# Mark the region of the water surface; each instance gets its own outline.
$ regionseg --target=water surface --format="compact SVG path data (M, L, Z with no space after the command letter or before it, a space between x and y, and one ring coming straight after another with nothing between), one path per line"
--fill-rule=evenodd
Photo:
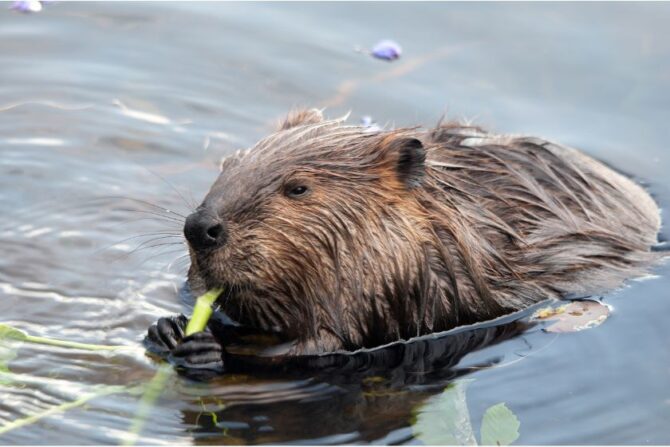
M263 137L289 109L299 106L325 107L329 117L350 113L351 123L368 114L382 125L431 125L443 117L472 120L497 131L538 135L580 148L646 184L667 214L670 192L668 145L670 138L670 4L489 3L485 4L312 3L51 3L40 14L22 15L2 8L0 18L0 321L36 335L100 344L138 346L148 326L159 317L189 310L178 294L188 265L180 233L182 217L202 198L216 175L218 159ZM451 416L440 412L446 384L468 379L465 400L476 437L486 408L503 401L520 419L520 444L621 443L647 444L670 443L670 384L669 265L656 268L657 277L632 283L601 298L615 309L612 316L598 329L556 336L518 323L453 337L440 345L416 345L386 354L396 365L376 370L369 365L295 375L256 373L230 375L205 384L172 376L140 435L139 443L421 443L417 421L427 417L441 424ZM8 367L25 378L23 384L0 385L0 426L82 397L100 385L136 385L148 382L160 365L140 351L128 355L98 354L22 343ZM129 439L129 427L137 409L138 395L121 391L0 435L2 444L114 444ZM354 45L370 46L383 37L402 43L404 56L391 64L353 52ZM454 362L434 363L440 352L469 343L482 349L450 355ZM172 211L168 213L132 200L142 200ZM498 343L481 343L478 337L490 336Z

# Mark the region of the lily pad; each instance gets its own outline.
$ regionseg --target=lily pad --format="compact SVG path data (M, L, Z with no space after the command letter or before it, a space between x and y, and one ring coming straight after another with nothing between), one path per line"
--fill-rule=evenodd
M549 307L538 310L532 317L533 320L554 322L545 328L545 332L560 333L576 332L596 327L603 323L608 317L610 313L609 307L601 302L590 300L578 300L555 308Z
M514 413L503 403L499 403L488 408L483 416L481 428L481 445L509 445L515 441L519 436L519 432L520 422Z

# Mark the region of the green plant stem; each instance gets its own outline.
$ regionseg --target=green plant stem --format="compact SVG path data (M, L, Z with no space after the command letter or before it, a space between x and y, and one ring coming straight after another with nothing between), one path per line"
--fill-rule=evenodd
M75 349L79 349L93 351L115 351L125 349L132 349L131 347L123 346L110 346L89 344L42 337L26 335L24 341L38 344L55 346Z
M223 289L219 288L215 288L210 290L206 293L197 298L191 318L186 328L185 333L187 336L204 330L213 311L212 306L221 293Z
M120 387L107 387L104 389L96 392L90 393L72 402L67 402L57 406L52 407L42 412L20 419L11 422L0 428L0 435L4 434L12 430L32 424L46 417L63 412L78 407L85 405L89 401L98 397L126 392L130 391L132 389L118 386Z
M163 364L151 380L146 386L143 394L139 402L137 411L129 429L130 437L124 440L123 445L129 446L135 444L146 422L147 417L153 408L167 381L172 375L174 371L171 365L167 364Z
M131 435L128 439L124 440L123 445L134 445L136 442L146 422L147 417L154 406L156 401L164 388L167 381L174 372L172 366L164 363L156 373L152 379L147 385L138 405L138 409L129 429ZM223 289L217 288L210 290L197 298L191 318L185 331L186 336L204 330L213 311L212 306L221 293Z
M125 392L132 393L139 392L140 388L144 390L140 400L138 410L129 430L131 436L124 441L124 445L132 445L136 442L149 414L162 391L167 381L173 375L173 368L168 364L163 364L146 387L123 387L119 386L107 387L99 391L87 394L77 400L52 407L40 413L13 421L0 428L0 436L12 430L32 424L46 417L85 405L89 401L98 397ZM110 346L81 343L36 336L26 334L13 328L5 327L11 331L12 339L38 344L93 351L116 351L134 348L126 346ZM204 330L212 313L212 306L221 293L223 289L212 289L197 299L192 317L187 326L186 331L187 335ZM0 378L4 378L10 381L15 381L19 376L9 372L0 372Z

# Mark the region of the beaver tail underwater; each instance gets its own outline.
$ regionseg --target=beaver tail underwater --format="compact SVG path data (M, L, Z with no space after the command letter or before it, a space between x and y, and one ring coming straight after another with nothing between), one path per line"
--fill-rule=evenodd
M224 159L221 173L197 211L187 219L185 230L191 253L190 286L197 295L214 286L227 289L220 309L242 325L276 334L293 345L287 352L295 355L367 348L497 317L546 299L590 295L620 286L624 280L644 273L659 254L652 252L660 225L659 209L646 191L629 179L576 150L533 137L492 135L477 127L448 123L430 129L412 128L375 131L322 118L320 112L313 110L291 114L278 131L251 148Z

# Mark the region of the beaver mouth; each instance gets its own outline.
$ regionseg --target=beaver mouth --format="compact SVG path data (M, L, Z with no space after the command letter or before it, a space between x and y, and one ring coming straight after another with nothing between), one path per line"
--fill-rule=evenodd
M247 284L243 285L237 284L226 283L222 287L223 291L216 301L218 307L218 311L223 313L234 322L258 333L273 334L277 336L283 337L285 328L282 324L272 323L264 318L258 318L258 312L254 311L256 305L258 305L257 298L263 296L262 290Z

